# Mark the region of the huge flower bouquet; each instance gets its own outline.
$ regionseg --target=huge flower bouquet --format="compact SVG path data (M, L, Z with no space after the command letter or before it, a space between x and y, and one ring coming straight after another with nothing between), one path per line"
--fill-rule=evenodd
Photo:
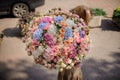
M34 58L35 62L44 66L51 69L52 68L60 68L61 70L64 68L71 68L74 66L78 66L80 65L82 60L86 53L89 49L89 36L88 38L89 31L87 26L85 26L84 21L76 15L65 11L60 9L53 9L49 11L49 13L35 17L32 18L29 22L29 27L28 27L24 37L24 41L27 43L27 47L26 49L28 52L30 56L31 54Z

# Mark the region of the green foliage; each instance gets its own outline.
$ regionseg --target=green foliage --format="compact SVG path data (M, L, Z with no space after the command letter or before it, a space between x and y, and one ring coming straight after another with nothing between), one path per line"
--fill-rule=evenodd
M90 8L91 11L94 16L105 16L106 14L106 13L103 9L97 8Z
M113 18L120 18L120 7L118 7L114 10L113 14Z

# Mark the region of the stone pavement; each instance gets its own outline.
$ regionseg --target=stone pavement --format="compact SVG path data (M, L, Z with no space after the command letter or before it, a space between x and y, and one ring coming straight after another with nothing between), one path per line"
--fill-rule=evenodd
M0 31L4 31L5 35L4 39L0 47L0 80L57 80L57 70L49 70L39 65L35 64L32 57L28 56L26 51L25 50L25 46L26 46L22 41L18 31L19 31L16 27L16 26L18 19L16 18L7 18L6 16L2 16L2 18L0 18ZM111 19L104 18L101 22L101 26L98 28L90 29L91 47L90 53L86 56L86 58L83 63L82 69L83 75L83 79L86 80L120 80L120 75L119 77L120 71L120 29L118 29L116 25L114 25L111 21ZM45 0L45 5L37 8L36 10L41 12L45 12L52 8L56 7L60 7L65 9L68 10L75 7L75 6L83 4L87 5L90 7L95 7L102 8L107 12L108 16L112 16L112 12L116 6L120 5L120 0Z
M37 11L44 12L47 10L52 9L50 8L60 7L67 10L71 9L79 5L85 5L92 8L100 8L104 10L105 11L106 11L108 17L112 17L113 10L117 7L120 6L120 0L55 0L49 1L51 0L46 0L45 4L46 5L38 8L37 7ZM47 7L48 4L49 7Z

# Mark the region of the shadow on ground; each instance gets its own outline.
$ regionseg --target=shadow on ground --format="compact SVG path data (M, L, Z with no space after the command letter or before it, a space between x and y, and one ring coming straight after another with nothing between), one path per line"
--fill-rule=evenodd
M0 62L0 80L57 80L57 70L49 70L45 68L44 67L28 61L24 60L20 60L17 62L13 61L9 61L5 63L4 62ZM113 55L109 55L113 58L114 58L114 61L112 62L106 60L102 60L98 61L94 59L89 59L84 61L82 68L83 76L84 80L120 80L120 75L119 77L120 71L120 52L116 53L113 53Z
M56 78L57 74L57 70L49 70L45 68L42 66L32 63L29 62L25 60L19 60L19 62L16 62L10 61L6 63L0 62L0 80L54 80L58 79Z
M12 28L7 28L2 31L4 34L4 36L9 37L14 37L21 38L22 36L20 32L20 29L16 27Z
M107 30L114 31L120 31L120 29L117 25L112 22L112 20L106 19L102 19L101 24L102 31L103 30Z
M103 60L99 61L93 59L89 59L85 61L82 68L83 74L83 76L84 80L120 80L120 75L119 77L120 73L120 52L116 53L113 53L113 55L109 55L113 58L115 59L113 60L115 61L111 62L107 60Z
M9 18L16 18L10 14L3 14L5 15L0 15L0 19Z

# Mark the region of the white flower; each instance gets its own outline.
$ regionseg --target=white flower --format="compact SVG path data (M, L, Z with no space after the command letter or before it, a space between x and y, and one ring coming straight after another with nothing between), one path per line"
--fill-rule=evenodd
M49 26L48 33L53 36L56 35L57 31L57 29L55 25L52 24Z
M77 56L74 58L77 60L79 60L79 57Z
M73 66L74 66L74 65L73 61L70 65Z
M65 68L66 66L67 65L62 62L60 66L60 67Z
M63 68L59 68L59 71L62 72L63 72Z
M66 65L61 58L60 60L59 58L58 64L60 68L65 68L66 66Z
M39 46L32 54L35 59L37 59L44 51L44 50L43 46Z
M68 64L71 64L72 62L72 60L70 59L68 59Z
M73 20L67 19L66 22L67 25L71 28L75 26L75 24Z
M71 69L73 67L69 65L69 66L66 67L66 69Z

